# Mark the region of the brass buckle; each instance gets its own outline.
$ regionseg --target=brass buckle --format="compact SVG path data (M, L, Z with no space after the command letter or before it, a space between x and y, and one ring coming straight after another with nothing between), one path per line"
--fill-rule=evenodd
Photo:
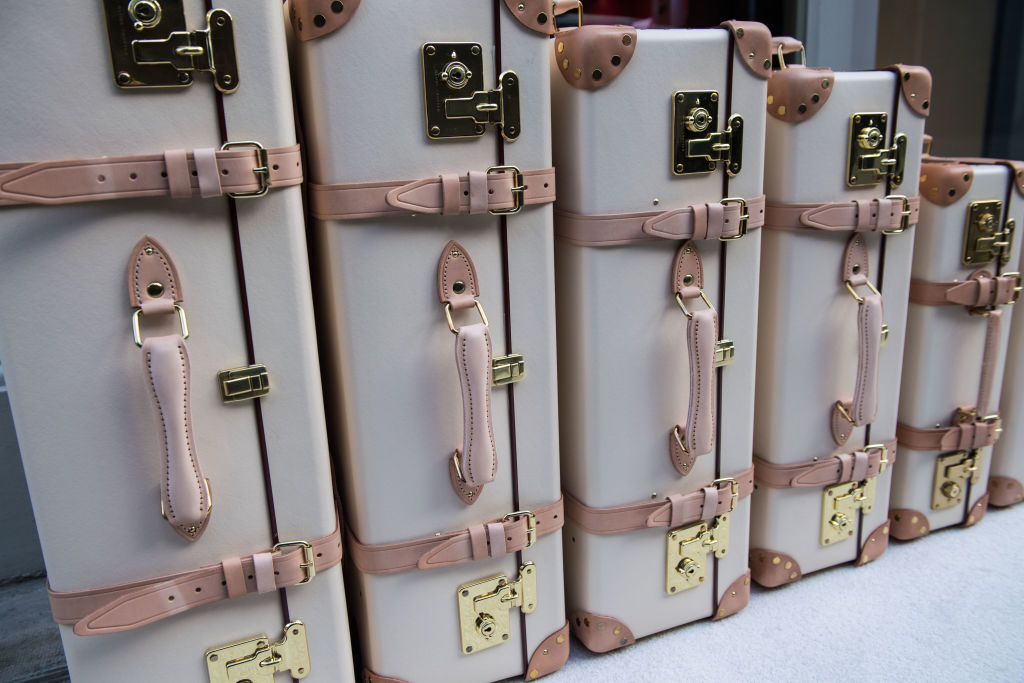
M747 203L745 199L741 197L728 197L721 200L721 204L725 205L731 203L738 203L741 205L740 226L740 231L737 235L729 237L719 237L719 241L731 241L739 239L746 235L748 230L749 214Z
M272 551L277 552L283 548L294 547L301 547L303 551L303 561L298 566L303 569L304 577L298 585L309 583L316 576L313 548L309 542L300 540L301 541L290 541L277 543L273 546Z
M510 165L490 166L486 171L487 176L488 174L511 171L513 175L513 187L511 188L514 206L506 209L494 209L488 211L493 215L505 215L518 213L524 207L525 194L524 175L518 167Z
M143 313L141 308L137 308L132 316L132 325L133 341L138 347L142 348L141 330L140 321ZM179 304L174 304L172 308L177 312L180 326L182 339L188 339L189 334L186 317L183 309Z
M683 299L680 293L676 293L675 298L678 305L688 320L691 319L693 315L686 307L683 301ZM714 307L709 300L703 291L704 290L699 290L699 295L706 305L709 310L714 310Z
M893 194L895 195L887 195L884 199L898 199L902 200L901 221L899 228L891 230L884 230L880 232L885 235L893 235L903 233L909 226L909 219L912 213L908 196Z
M447 324L450 330L453 334L458 334L457 328L455 328L451 312L451 303L446 303L444 307L444 312ZM489 322L482 306L478 300L474 300L475 306L485 326L489 327Z
M717 488L719 483L729 483L730 485L731 499L729 513L735 510L738 500L738 483L733 477L726 477L722 478L716 479L711 484Z
M532 511L528 510L522 510L509 513L503 516L502 521L508 521L512 519L525 516L527 519L527 544L524 549L530 548L536 543L537 537L537 526L536 517Z
M1024 281L1020 272L1006 272L999 275L1003 277L1014 277L1018 283L1014 288L1014 295L1011 301L1006 305L1014 305L1020 298L1024 282Z
M867 452L874 450L880 450L881 452L878 475L881 475L885 470L889 463L888 456L888 448L883 444L869 444L864 447L864 451Z
M261 197L267 194L272 184L270 175L268 150L258 141L228 141L223 144L220 149L227 150L238 147L246 147L251 148L255 151L258 165L252 169L258 183L258 189L248 192L226 193L230 198L252 198Z
M857 294L850 280L845 280L844 283L847 289L857 302L859 304L864 304L864 298ZM879 291L869 280L865 280L865 286L875 295L880 295Z

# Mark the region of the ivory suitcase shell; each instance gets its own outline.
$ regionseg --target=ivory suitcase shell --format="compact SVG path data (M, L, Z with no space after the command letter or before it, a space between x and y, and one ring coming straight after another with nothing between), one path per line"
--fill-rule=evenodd
M1014 316L1010 331L1005 369L1003 376L1003 390L999 406L1003 417L1001 436L994 446L989 481L989 504L1001 507L1015 504L1024 500L1024 428L1024 396L1021 389L1024 383L1024 316Z
M82 590L191 570L270 549L275 542L327 537L337 526L320 386L300 187L273 188L265 197L237 202L238 232L232 231L231 208L226 198L133 198L49 206L0 206L0 354L52 590ZM0 39L17 50L0 71L3 163L162 153L173 149L219 148L223 140L211 74L196 74L189 88L118 88L101 3L64 3L55 22L53 10L35 2L5 6ZM123 680L208 681L206 649L262 634L277 642L288 620L304 621L310 658L306 681L353 680L341 566L321 571L308 585L216 602L126 632L80 636L60 626L71 677L77 682ZM192 444L212 493L213 506L203 535L190 544L160 517L160 430L143 373L142 351L133 343L127 272L134 246L145 234L157 239L177 266L190 335ZM269 148L295 145L295 134L281 10L272 4L227 0L216 4L233 17L237 59L237 91L222 96L227 139L255 140ZM255 362L268 366L271 391L263 399L232 404L222 402L217 372ZM207 27L203 2L188 0L183 7L188 32ZM111 165L96 181L129 184L128 171ZM162 332L158 317L140 322L145 339ZM170 23L176 3L163 1L162 20ZM31 37L38 26L48 26L45 38ZM264 479L272 486L272 508Z
M910 540L942 527L977 524L985 513L990 495L988 488L990 474L1014 476L1015 469L993 471L993 441L1000 433L1000 398L1014 307L1010 304L1019 291L1019 238L1014 233L1024 214L1017 174L1020 165L973 159L945 159L926 157L922 170L921 229L916 237L913 270L914 283L935 283L953 296L954 283L972 283L977 279L995 283L994 300L972 302L973 308L950 301L948 305L925 305L911 292L906 356L899 416L902 441L909 443L915 429L943 435L943 442L900 451L906 455L895 469L891 502L894 537ZM1001 469L1014 461L1004 456L999 462Z
M553 58L554 149L560 184L556 210L556 264L562 468L566 498L595 509L636 504L668 505L668 497L700 496L706 486L728 492L730 484L715 479L741 476L750 466L760 232L754 207L749 232L734 240L647 237L636 223L634 232L602 240L598 215L616 220L639 211L642 221L676 215L696 222L696 213L726 207L723 197L740 197L757 206L762 193L765 79L770 37L762 25L739 23L758 44L737 48L730 30L650 30L589 26L555 35ZM746 605L748 596L747 551L749 499L737 496L719 556L705 549L674 558L668 540L693 526L634 529L620 533L595 533L568 510L564 541L570 626L588 648L600 652L631 644L634 639L704 617L729 615ZM718 314L719 337L734 341L735 360L719 370L688 363L688 322L673 294L673 258L686 248L696 250L703 261L703 295ZM672 134L684 117L705 106L713 121L701 121L705 135L722 133L733 116L742 116L742 159L725 157L709 166L710 157L678 156ZM715 429L711 449L680 469L673 465L670 444L694 403L686 389L716 375L710 400ZM697 580L685 586L667 584L685 563ZM700 164L700 172L676 175L676 164ZM706 305L692 292L684 303L694 312Z
M481 681L525 674L533 678L561 667L569 653L563 598L560 531L541 533L532 547L486 557L445 567L380 573L367 570L354 553L356 543L372 547L450 534L486 523L499 524L507 513L553 505L559 500L551 206L542 203L513 214L431 215L426 209L407 209L384 217L313 219L318 271L318 303L328 344L325 364L334 399L329 421L334 424L350 539L352 597L366 680ZM438 1L408 4L397 12L395 3L363 2L344 25L317 37L307 36L309 17L300 3L293 4L297 82L302 96L313 196L330 186L430 179L513 164L523 171L550 168L549 39L522 24L505 2L450 3ZM454 451L464 443L463 402L445 308L438 300L438 262L446 250L471 257L494 357L521 353L526 366L520 382L488 389L497 466L493 479L467 505L456 495L448 472ZM479 124L448 139L445 116L426 122L425 105L439 101L507 87L507 71L518 77L518 131L506 109L503 132L517 139L505 143L494 125ZM508 630L490 625L503 616L483 610L466 624L477 645L462 639L458 597L476 599L479 589L461 587L498 574L513 582L531 561L536 571L535 602L508 610ZM472 308L452 311L454 329L481 320ZM550 11L550 5L530 3L531 18ZM312 216L335 215L312 202ZM424 69L435 68L427 79L433 89L425 96ZM440 213L441 189L425 198L437 200ZM508 171L491 170L489 183ZM465 70L478 82L463 84ZM542 191L540 179L527 192Z
M888 539L887 510L891 469L878 473L882 459L892 460L905 333L906 304L915 231L911 215L902 233L886 234L876 225L854 233L856 222L826 231L811 219L783 230L777 207L854 207L865 224L908 206L902 199L886 200L887 195L900 195L916 201L921 143L927 110L916 105L929 99L930 80L919 82L890 71L838 72L795 65L775 72L769 87L765 187L768 204L763 240L754 444L756 489L752 499L751 566L754 580L769 587L791 582L810 572L853 560L861 565L884 552ZM842 428L833 435L837 401L850 402L862 372L861 353L881 337L858 326L862 308L853 295L868 297L872 291L863 285L849 289L844 283L844 256L855 238L867 263L845 264L845 270L863 274L879 292L888 341L877 350L876 410L857 426L841 418ZM765 484L768 469L782 467L817 467L819 463L835 463L836 478L825 485L773 488ZM866 151L896 150L898 136L905 135L905 155L894 174L863 177L851 165L851 144ZM838 465L844 459L873 459L872 477L851 479L855 470ZM879 125L873 150L859 144L858 136ZM874 504L858 501L874 487ZM868 445L890 444L886 451Z

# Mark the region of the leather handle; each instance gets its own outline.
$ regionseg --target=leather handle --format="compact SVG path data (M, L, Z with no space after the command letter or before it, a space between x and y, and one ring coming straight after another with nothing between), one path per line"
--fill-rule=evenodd
M988 415L995 370L998 360L1001 336L1001 325L1002 311L997 309L986 312L986 332L979 388L979 393L976 408L979 415Z
M482 322L460 327L456 337L456 363L459 375L462 395L464 422L460 466L464 481L473 488L493 481L496 470L497 462L490 408L490 395L492 352L488 328Z

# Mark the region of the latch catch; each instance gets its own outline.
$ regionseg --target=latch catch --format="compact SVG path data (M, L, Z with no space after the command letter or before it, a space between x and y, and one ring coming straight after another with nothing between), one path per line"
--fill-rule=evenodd
M302 621L294 621L284 626L284 636L281 641L272 644L265 634L208 649L204 656L208 669L210 683L236 683L243 680L252 683L275 683L275 673L288 671L291 678L304 679L310 671L310 663L305 626Z
M729 176L736 176L742 168L743 118L738 115L731 116L725 129L715 133L720 122L718 111L719 94L715 91L677 91L673 94L672 171L675 176L716 171L718 161L723 163Z
M937 457L932 496L932 510L940 510L955 506L962 503L968 480L973 484L980 482L982 454L981 450L959 451Z
M716 342L716 346L714 360L714 367L722 367L732 364L736 354L734 341L729 339L722 339Z
M223 402L228 403L246 400L266 396L270 392L269 374L266 366L262 364L253 365L218 371L218 380L220 384Z
M872 512L876 495L877 477L871 477L863 481L846 482L825 487L823 498L820 545L825 546L832 545L852 537L856 533L857 523L856 513L859 508L865 515ZM883 449L883 460L887 459L885 447L878 445L865 446L865 450Z
M666 573L666 593L673 594L698 586L704 582L707 574L708 554L713 553L716 558L724 558L728 552L730 529L729 513L714 518L711 523L704 521L670 530L667 534Z
M457 594L462 653L471 654L498 645L510 639L510 608L519 607L524 614L532 613L537 607L537 568L533 562L527 561L521 565L518 578L510 583L504 573L458 586Z
M503 356L495 357L492 362L492 383L495 387L518 382L522 380L525 372L525 358L520 354L510 354Z
M885 147L887 128L887 113L856 113L850 116L847 173L846 184L851 187L860 187L873 185L888 179L894 187L900 185L903 180L908 142L907 135L900 133L895 135L892 147Z
M1003 202L999 200L973 202L969 204L963 242L962 264L974 266L990 263L998 257L1004 266L1010 259L1015 229L1015 220L1009 219L1002 223Z

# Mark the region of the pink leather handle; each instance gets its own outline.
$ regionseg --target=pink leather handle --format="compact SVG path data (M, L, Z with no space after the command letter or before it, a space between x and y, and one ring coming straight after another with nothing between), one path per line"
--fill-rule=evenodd
M497 462L490 408L490 395L492 352L488 328L482 322L460 327L456 337L456 363L459 375L462 395L464 420L463 445L460 456L460 468L464 481L473 488L493 481L497 466Z

